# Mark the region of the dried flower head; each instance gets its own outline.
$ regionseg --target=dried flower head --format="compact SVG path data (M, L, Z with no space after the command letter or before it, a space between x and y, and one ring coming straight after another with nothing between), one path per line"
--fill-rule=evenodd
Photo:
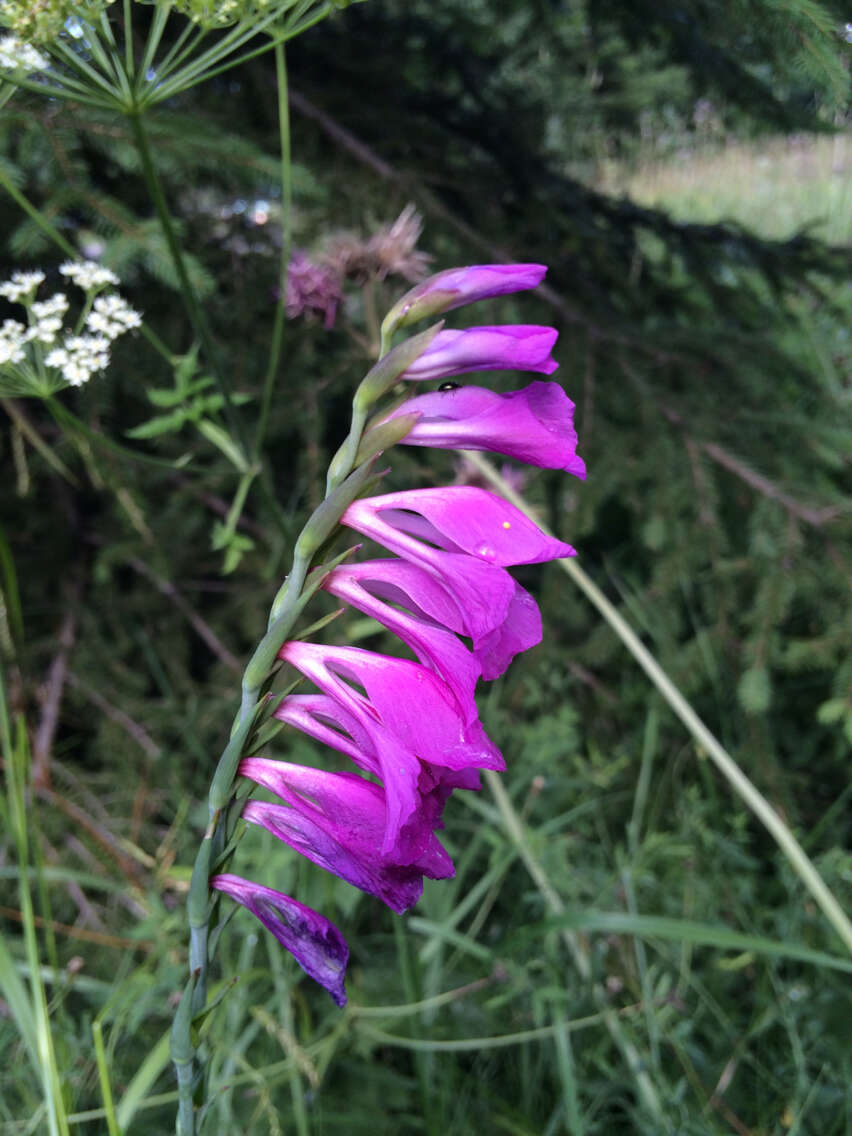
M285 301L285 310L288 317L292 319L302 315L321 318L326 329L333 327L338 307L343 298L340 277L328 266L314 261L304 252L295 249L289 262Z
M418 281L426 275L432 257L416 248L422 229L422 217L410 203L392 224L383 226L367 239L345 232L334 234L327 241L323 260L341 276L363 283L372 280L382 280L391 275L401 276L412 283Z

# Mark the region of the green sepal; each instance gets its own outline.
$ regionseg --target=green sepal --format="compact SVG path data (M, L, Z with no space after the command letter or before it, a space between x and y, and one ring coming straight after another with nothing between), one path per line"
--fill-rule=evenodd
M232 991L239 980L239 976L235 976L228 981L223 983L219 990L208 1001L204 1007L193 1016L192 1023L194 1029L200 1029L214 1010L218 1007L228 994Z
M342 515L348 507L370 483L373 478L382 476L373 474L372 467L374 462L367 462L356 469L320 504L306 524L297 541L294 554L294 558L308 561L327 540L339 523Z
M387 422L383 423L367 431L363 437L356 455L356 462L360 463L374 457L402 441L412 429L419 416L415 412Z
M420 320L441 314L454 303L458 301L458 291L431 289L424 295L417 295L423 292L425 284L421 283L404 295L389 311L382 322L381 331L383 337L387 339L398 329Z
M223 931L233 918L240 906L236 902L232 902L221 919L211 931L209 938L209 959L212 961L215 955L219 940Z
M353 402L353 409L357 412L364 413L381 397L394 386L406 369L424 353L443 326L443 320L425 331L407 339L387 353L367 374L357 389Z
M245 749L245 755L248 756L255 754L276 737L285 724L274 719L264 722Z
M311 635L321 630L338 618L344 613L346 607L342 607L332 612L325 615L307 627L298 631L299 632L292 637L299 640L305 640Z
M209 915L209 883L210 869L213 847L213 841L209 835L205 835L200 846L193 869L187 901L187 909L190 927L203 927L207 922Z

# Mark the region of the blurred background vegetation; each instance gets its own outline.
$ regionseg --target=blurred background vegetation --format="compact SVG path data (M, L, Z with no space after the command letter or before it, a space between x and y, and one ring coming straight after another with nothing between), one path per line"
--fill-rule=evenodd
M333 325L327 302L287 321L264 447L269 481L255 483L235 531L222 531L237 482L233 467L191 425L221 419L221 400L149 398L174 386L174 369L141 338L124 337L108 375L55 400L75 417L4 390L0 635L9 712L28 722L34 792L27 805L38 946L65 1111L75 1132L167 1133L175 1107L165 1037L186 969L184 901L190 865L206 822L205 792L235 707L239 672L260 633L306 511L321 499L326 466L346 430L350 396L374 349L375 322L430 255L432 267L514 260L548 263L547 289L457 313L453 323L548 322L560 328L558 379L575 402L588 482L526 470L524 490L800 839L841 903L852 899L849 766L852 725L850 558L852 139L848 136L850 10L833 2L562 0L368 0L335 14L289 45L294 265L335 266L344 282ZM611 631L555 564L518 572L542 603L546 639L480 696L483 721L508 758L504 785L524 824L512 832L493 793L456 795L445 818L457 879L431 884L413 913L401 919L252 831L240 848L240 871L318 908L342 927L351 946L350 1007L341 1015L242 911L221 937L219 977L241 976L205 1027L215 1094L205 1132L821 1134L852 1134L852 1010L843 949L765 831L732 796ZM241 420L256 420L275 317L283 217L275 65L269 53L160 104L146 116L157 167ZM115 114L19 91L0 122L0 173L74 248L113 267L127 296L191 376L198 348L128 124ZM41 1085L27 1064L11 974L31 975L9 792L0 855L5 1001L0 1003L0 1132L45 1132ZM46 227L7 196L0 218L2 273L65 259ZM459 477L453 455L393 452L394 488ZM381 649L375 627L346 617L324 634ZM323 759L301 735L281 735L273 752L299 762ZM112 1115L97 1064L99 1036L118 1113ZM142 37L154 8L137 3L133 18Z

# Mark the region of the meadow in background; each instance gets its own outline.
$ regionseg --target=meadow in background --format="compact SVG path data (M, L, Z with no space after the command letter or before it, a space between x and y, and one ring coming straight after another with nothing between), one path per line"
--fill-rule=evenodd
M135 74L150 103L130 109L116 69L111 93L39 92L39 73L5 84L0 140L3 272L44 269L44 295L69 288L61 264L93 258L108 268L145 327L114 338L109 367L78 389L29 391L2 372L4 493L0 527L4 798L0 852L0 1132L171 1132L176 1098L167 1037L187 971L185 903L191 865L208 819L203 799L234 713L239 675L263 628L306 514L322 500L326 467L346 432L352 391L376 354L381 316L415 280L449 265L518 260L549 264L546 290L487 302L452 323L552 323L560 329L557 378L577 403L584 485L545 470L505 471L543 521L578 549L580 564L795 835L842 908L852 900L849 765L852 719L849 599L850 379L848 49L839 5L791 4L781 19L770 5L538 5L449 0L404 6L373 0L353 6L286 4L264 34L265 5L246 6L245 43L169 88L144 49L160 19L159 60L192 44L200 3L104 5L120 60L129 18ZM453 799L442 838L458 866L455 879L428 883L421 904L403 918L280 848L255 828L239 844L240 873L316 907L344 928L351 950L348 1008L340 1012L248 914L239 910L220 935L209 1016L197 1024L210 1093L202 1132L647 1133L852 1133L849 953L783 852L679 722L600 613L557 563L519 570L544 612L545 641L479 695L481 719L508 759L502 781ZM391 488L482 477L451 454L393 449ZM30 30L39 50L101 66L82 29L94 10L49 4L56 27ZM378 625L350 614L323 629L325 641L387 649ZM322 764L322 749L291 730L273 742L287 761ZM238 42L233 11L196 51ZM5 3L0 18L11 25L31 6ZM494 390L517 387L517 376L495 375Z

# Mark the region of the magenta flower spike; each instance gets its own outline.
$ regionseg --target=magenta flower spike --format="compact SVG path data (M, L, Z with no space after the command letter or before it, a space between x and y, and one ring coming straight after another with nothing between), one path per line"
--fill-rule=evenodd
M468 386L421 395L407 401L382 420L387 422L412 414L417 414L417 421L402 441L405 445L429 446L494 452L539 467L564 470L585 479L585 462L576 454L577 436L573 424L574 405L558 384L538 381L521 390L500 394L481 387Z
M435 274L405 294L389 312L385 321L386 328L394 329L481 300L536 287L546 275L546 267L538 264L496 264L471 266L451 269Z
M244 806L243 818L262 826L305 857L362 890L375 895L397 912L405 911L416 903L422 892L422 877L449 878L455 873L452 861L431 830L424 830L420 855L411 864L399 864L393 858L376 855L387 827L384 789L351 773L332 773L259 758L249 758L242 761L238 771L287 801L290 807L251 801Z
M571 556L574 548L546 534L520 510L494 493L473 485L408 490L359 499L374 473L373 456L395 444L490 451L541 468L562 469L583 479L586 465L578 455L573 404L558 383L538 381L504 395L476 386L456 386L414 397L377 420L374 430L363 433L367 417L398 381L435 381L476 371L517 370L552 375L556 329L535 325L482 326L452 331L440 323L392 348L395 329L488 298L536 287L546 272L541 264L471 266L441 272L411 289L389 312L382 325L381 356L354 393L351 430L329 469L326 495L296 541L292 572L275 599L268 627L243 676L241 710L210 787L211 836L230 842L236 802L245 821L263 828L314 863L403 913L420 899L424 878L445 879L455 874L452 860L436 836L446 803L455 789L479 790L479 770L503 770L506 763L480 723L474 697L477 679L491 680L503 673L515 655L539 643L543 632L538 605L506 569ZM177 1052L182 1115L194 1112L184 1053L194 1053L190 1013L206 999L210 889L225 893L251 911L341 1007L345 1004L346 942L332 922L287 896L226 873L210 878L210 848L227 845L207 843L199 855L190 888L191 976L180 1011L186 1019ZM255 712L270 687L276 655L312 683L317 692L283 696L273 716L350 759L358 771L328 771L258 757L266 720ZM418 661L342 646L287 639L317 586L393 632ZM339 296L303 257L284 301L290 316L297 308L324 314L330 325ZM351 564L346 553L331 565L321 563L339 524L369 538L397 557ZM238 774L263 786L277 801L244 800L233 788Z
M220 874L210 879L210 888L226 894L250 910L294 957L306 974L325 988L341 1009L346 1003L344 981L349 952L345 940L337 927L323 916L286 895L230 874Z
M436 335L427 349L399 376L400 380L423 381L434 381L469 372L485 370L522 370L551 374L559 366L550 354L559 332L550 327L535 325L501 325L469 328L465 330L442 330Z
M429 573L415 565L401 560L379 560L355 564L344 564L333 570L323 583L323 588L362 612L371 616L412 648L420 661L434 671L454 694L465 722L474 722L479 715L474 700L474 689L482 669L472 654L451 631L459 629L460 620L458 608L446 591ZM401 610L391 604L401 604L407 611Z
M279 657L293 666L356 716L371 716L421 761L455 770L471 768L504 769L505 764L500 753L485 733L479 721L465 722L451 692L430 669L408 660L388 657L353 647L333 647L291 640L279 651Z

